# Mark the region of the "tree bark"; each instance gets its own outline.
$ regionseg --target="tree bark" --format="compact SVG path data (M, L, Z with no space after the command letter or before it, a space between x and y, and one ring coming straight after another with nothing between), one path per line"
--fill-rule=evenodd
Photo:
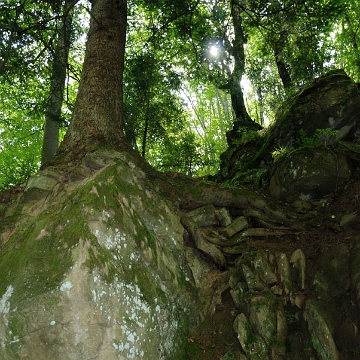
M246 42L242 24L241 12L242 10L237 2L233 1L231 3L231 9L234 32L235 35L232 48L232 54L234 58L234 67L229 84L232 106L236 119L232 130L227 133L227 139L229 146L233 140L241 137L239 130L243 128L251 130L258 130L262 129L262 126L252 120L247 111L245 106L244 97L241 86L241 80L245 70L245 58L244 45Z
M55 155L58 149L59 143L59 125L61 121L61 110L63 102L63 96L66 78L66 74L71 37L72 27L72 18L71 13L67 12L68 8L73 1L66 0L63 11L67 13L60 23L59 32L53 61L52 74L50 82L50 95L45 114L44 132L42 148L42 156L41 161L42 165L51 160Z
M148 94L147 99L145 115L145 121L143 134L142 143L142 150L141 154L144 159L145 159L146 153L147 140L149 127L149 117L150 99L150 94Z
M232 2L232 18L234 30L235 37L232 48L232 51L234 59L234 69L232 73L230 84L230 90L232 105L235 114L235 118L243 122L250 122L252 121L250 117L247 112L244 101L243 93L241 87L241 80L244 73L245 61L244 45L245 43L245 36L242 25L241 10L238 5L234 2Z
M275 60L279 75L283 84L284 89L288 89L291 87L292 81L291 77L285 62L283 60L281 54L282 50L282 46L280 44L276 44L274 50L274 54Z
M92 7L90 25L87 42L85 58L77 97L70 125L64 140L59 149L59 155L65 155L72 159L81 158L87 151L100 147L118 149L122 148L126 142L123 134L122 91L122 80L124 65L124 57L126 34L127 10L127 0L93 0Z
M259 115L262 127L263 126L265 126L265 122L264 113L262 90L261 86L258 86L257 88L257 92L259 107Z

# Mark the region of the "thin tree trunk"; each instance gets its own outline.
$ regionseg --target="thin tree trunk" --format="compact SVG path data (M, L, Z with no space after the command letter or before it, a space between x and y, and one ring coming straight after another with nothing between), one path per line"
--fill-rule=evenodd
M244 73L245 63L244 43L245 35L242 26L242 22L240 14L240 8L233 2L232 9L232 16L233 24L234 28L235 38L232 49L233 54L234 58L234 69L232 73L232 77L230 83L230 89L231 101L235 116L237 120L243 122L247 122L251 121L251 119L247 112L245 105L243 92L242 91L240 82Z
M145 160L146 152L147 140L149 124L149 116L150 98L150 94L148 94L147 101L147 105L145 115L145 125L143 134L142 145L142 156Z
M232 114L231 113L229 101L229 99L226 93L223 93L223 104L226 115L226 119L228 120L231 119Z
M42 156L41 161L42 165L51 160L55 155L58 149L59 143L59 125L61 121L61 111L63 100L64 89L66 80L66 75L72 28L72 18L71 13L67 12L68 8L73 1L66 0L63 11L68 13L62 20L60 24L58 37L54 55L51 80L50 81L50 94L49 99L45 113L45 117L44 132L42 148Z
M275 60L279 75L283 84L284 89L287 89L291 87L292 81L291 77L285 62L283 60L281 54L282 46L278 44L276 44L274 50L274 54Z
M241 86L241 80L245 70L245 51L244 53L245 36L242 25L241 12L242 11L239 5L236 1L232 0L231 5L231 11L235 37L233 43L232 50L232 54L234 58L234 68L229 83L232 106L236 119L232 130L227 133L227 139L229 144L231 144L232 140L240 137L239 129L243 128L255 130L260 130L262 127L251 119L246 109L244 98Z
M59 154L68 155L70 159L81 158L87 151L100 147L104 147L116 149L127 147L123 132L122 93L122 79L124 67L124 56L126 35L127 5L127 0L93 0L90 24L86 48L86 53L77 97L69 129L59 149Z
M216 96L216 106L219 119L220 126L220 130L223 134L224 130L224 115L225 111L222 97L221 96L219 89L214 85Z
M202 129L205 134L206 132L206 127L202 117L201 116L197 110L196 106L189 95L185 92L183 92L190 104L192 109L194 112L197 119L200 124L201 128ZM195 123L194 129L195 127L195 130L200 137L204 136L203 135L198 129L197 125Z
M250 117L247 112L244 101L243 93L241 87L241 80L244 73L245 61L244 45L245 43L245 36L242 25L241 12L240 8L234 0L232 3L232 18L234 30L235 37L232 48L232 54L234 58L234 70L233 70L230 82L230 90L232 105L235 115L236 119L242 122L250 122L252 121Z
M265 125L264 116L263 99L261 88L262 87L258 86L257 91L258 100L259 104L259 109L261 125L263 126Z

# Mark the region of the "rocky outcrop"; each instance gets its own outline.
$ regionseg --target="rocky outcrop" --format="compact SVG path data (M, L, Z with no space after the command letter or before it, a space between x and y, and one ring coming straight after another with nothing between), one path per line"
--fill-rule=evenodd
M112 152L98 152L87 155L83 161L66 169L46 169L30 179L23 193L15 204L7 210L6 219L18 219L1 236L0 287L0 358L4 360L25 359L43 360L88 359L182 359L188 328L197 317L194 287L190 269L187 265L183 245L183 228L172 206L164 201L148 186L144 172L136 166L130 155Z
M265 132L254 132L245 138L243 142L236 141L229 144L229 148L222 156L222 162L219 177L221 181L230 180L234 183L260 182L270 184L269 188L271 195L277 199L289 202L300 200L316 200L342 187L356 167L360 159L360 150L357 143L360 137L360 97L359 86L341 70L334 70L305 87L285 103L279 111L273 125Z
M298 200L311 201L318 200L344 186L350 178L353 168L353 163L348 157L336 149L301 147L271 166L271 174L269 182L268 191L274 198L291 203Z
M360 271L359 262L360 237L355 237L352 242L324 247L317 259L315 268L308 269L308 260L302 248L289 252L262 250L247 246L239 246L238 242L225 246L227 240L218 241L217 248L227 257L236 259L226 265L226 270L222 274L207 265L203 258L197 256L197 261L189 263L196 282L202 301L208 303L207 312L215 311L214 305L221 305L224 293L229 291L233 304L230 308L234 316L232 326L238 340L241 350L236 351L236 346L220 359L233 359L252 360L317 359L324 360L355 359L360 343L358 324L360 304ZM235 230L231 237L242 238L238 235L249 230L242 226L236 227L243 217L234 217L231 225L223 228L219 222L210 224L212 240L203 226L201 231L204 241L215 243L215 236L223 237L224 229L232 225ZM199 209L188 214L205 213L205 209ZM214 218L215 209L208 214L209 220ZM197 226L205 223L203 217ZM208 252L207 258L212 258L212 253ZM213 296L207 295L211 288Z
M200 359L196 341L197 334L205 329L220 334L226 327L234 340L214 344L224 347L213 358L249 360L355 359L360 346L358 329L360 302L360 238L353 234L345 239L309 249L313 239L304 246L298 246L299 235L322 223L321 213L326 203L315 203L299 200L282 212L269 206L265 198L247 189L226 188L204 182L180 178L176 184L157 173L146 173L130 154L96 150L72 166L45 169L30 180L16 201L6 212L6 227L1 233L0 292L0 358L5 360L26 359L32 360L97 359ZM335 232L355 228L360 214L356 210L330 217ZM226 315L226 323L212 321L220 307ZM307 227L302 223L306 220L310 223Z
M339 352L333 336L339 336L335 329L333 322L337 320L330 312L331 303L335 298L330 296L321 299L316 291L310 298L305 292L309 285L304 286L309 280L304 277L306 265L304 254L299 248L290 257L290 262L285 253L271 254L259 252L248 258L245 265L243 260L238 261L232 271L240 282L232 285L231 294L239 312L234 322L234 328L237 334L240 344L248 359L308 359L312 356L322 359L339 359ZM294 266L297 270L297 274L290 270ZM346 326L350 326L350 319L346 319ZM342 289L341 295L345 294L348 289ZM325 283L330 286L331 279ZM260 264L258 258L262 259Z
M346 74L343 70L333 70L303 88L283 105L276 116L277 120L274 126L274 133L270 136L269 147L273 149L284 147L290 150L301 146L305 138L310 139L319 136L318 140L329 146L335 141L345 140L351 141L359 137L360 133L360 121L359 117L360 103L359 104L360 96L358 85L350 78ZM322 129L329 129L330 131L318 131Z

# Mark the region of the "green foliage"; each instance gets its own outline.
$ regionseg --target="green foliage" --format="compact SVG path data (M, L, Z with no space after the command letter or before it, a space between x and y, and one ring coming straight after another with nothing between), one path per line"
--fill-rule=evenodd
M352 1L350 2L346 2L346 11L339 12L339 20L334 26L332 37L328 40L327 45L333 51L334 59L333 61L335 66L342 68L356 81L360 81L360 36L359 32L360 22L360 5L359 1Z
M284 157L285 155L289 153L288 149L285 147L280 147L276 149L272 152L272 157L274 162L278 161Z
M190 110L187 117L190 126L189 130L194 132L196 140L198 144L199 161L197 165L196 176L202 176L210 174L214 174L219 170L220 156L226 149L226 132L229 131L232 125L232 115L229 103L230 99L228 94L212 85L202 84L195 81L188 81L186 88L184 85L182 91Z
M208 74L203 61L207 61L203 51L209 44L208 40L213 36L213 30L208 21L212 22L212 6L202 3L192 8L196 3L191 1L187 4L175 4L164 1L145 1L140 3L136 2L130 8L130 31L128 35L128 44L127 67L125 71L126 137L143 154L145 149L146 159L153 165L164 171L176 171L201 176L207 173L216 173L219 167L219 156L226 148L225 132L231 127L232 115L228 108L228 99L224 92L217 89L211 84L205 83ZM151 113L155 104L160 106ZM196 52L202 57L200 62ZM181 97L175 97L180 91ZM172 15L174 20L168 21ZM184 112L186 105L189 110Z
M233 118L230 93L234 67L235 35L232 9L234 1L224 1L216 8L212 2L158 0L130 0L129 5L124 101L125 105L126 138L154 165L165 171L177 171L199 176L216 173L219 168L219 156L227 147L226 133L232 126ZM245 56L244 63L237 63L237 71L243 67L250 86L245 87L248 114L259 122L272 122L278 106L304 83L333 67L343 67L357 82L360 71L359 34L360 5L358 1L321 0L315 3L309 0L262 1L249 0L245 3L235 2L240 11ZM38 168L42 136L43 116L49 96L49 79L59 15L64 2L54 0L38 3L24 1L6 0L0 8L0 101L0 189L23 181ZM62 112L63 134L71 116L84 53L84 34L87 23L84 5L74 8L75 25L68 71L67 89ZM316 144L330 145L337 134L317 132L314 136L302 139L305 145ZM236 146L250 140L254 134L243 131L239 139L233 140ZM286 152L279 148L274 155L276 159ZM285 87L284 74L289 76L290 86Z
M249 10L244 18L244 26L248 35L246 53L246 74L252 84L254 96L257 97L257 102L253 100L252 107L261 107L266 119L271 122L274 118L277 107L282 103L285 98L293 94L303 84L326 72L334 66L343 66L338 60L343 57L344 52L338 51L343 47L348 47L349 39L345 41L334 42L335 30L339 28L339 21L348 11L348 5L346 1L329 0L316 2L305 0L278 2L274 1L268 2L250 1L248 6Z
M124 83L125 85L124 94L125 130L128 141L141 150L143 157L158 142L166 138L168 131L176 131L181 130L183 119L183 111L181 102L178 95L174 92L179 88L180 82L177 74L173 71L169 65L161 65L154 55L147 53L135 55L127 60L127 65L124 77Z
M11 185L15 185L23 182L38 169L40 160L40 153L42 137L42 132L43 110L41 106L41 88L46 93L46 88L35 78L23 85L19 84L15 87L10 85L4 84L0 88L0 149L1 153L0 160L0 190L5 189Z
M157 148L154 148L150 158L150 162L153 166L162 171L183 173L189 175L193 175L199 165L200 157L198 150L199 145L196 141L194 132L189 131L183 131L179 134L170 136Z
M308 149L321 146L331 146L336 142L336 138L340 130L332 130L329 128L325 128L321 129L316 129L314 136L307 136L304 130L300 128L299 132L301 148ZM285 147L279 147L272 152L272 157L274 162L281 160L283 158L292 152L292 150L290 150Z
M50 83L53 46L56 42L57 26L62 19L58 17L59 3L54 1L38 4L28 1L18 3L14 1L6 1L0 8L0 69L0 163L0 190L25 181L39 168L43 134L44 115L50 94ZM73 80L79 77L75 74L80 73L79 64L83 58L83 50L78 40L84 29L82 22L77 22L72 37L71 60L68 67L66 96L64 100L61 118L60 140L64 135L66 125L69 121L76 94L77 82ZM72 15L76 18L86 19L82 9L76 9Z
M339 131L340 130L332 130L330 128L326 128L322 129L316 129L316 131L314 135L310 137L307 136L302 128L299 132L301 144L304 146L311 147L324 146L328 146L334 144L336 141L336 136L338 135Z
M240 127L238 130L239 135L240 133L240 138L236 139L232 139L232 143L235 145L241 145L260 137L258 131L252 130L246 127Z

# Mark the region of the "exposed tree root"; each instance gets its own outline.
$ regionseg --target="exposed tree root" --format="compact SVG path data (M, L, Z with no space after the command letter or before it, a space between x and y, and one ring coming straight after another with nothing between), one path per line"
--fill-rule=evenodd
M197 249L205 254L212 259L212 260L218 267L222 268L226 268L227 263L225 258L221 251L215 246L207 241L203 235L201 230L199 226L195 222L195 221L185 215L180 218L182 224L186 230L189 234L195 245Z
M183 211L191 210L208 205L212 205L218 208L224 207L231 210L232 208L241 213L246 217L258 220L259 225L276 230L279 226L293 229L300 230L301 228L296 220L296 215L289 210L286 214L276 209L271 208L262 196L254 192L244 188L230 187L223 187L216 184L194 179L183 175L178 175L171 177L161 173L155 173L147 174L158 192L162 193L164 197L173 199L175 204Z
M180 219L183 226L196 249L207 256L218 268L225 269L227 265L225 255L238 253L237 246L243 242L252 238L280 237L297 233L303 229L297 218L297 214L290 209L286 214L269 206L265 198L258 194L245 188L225 187L178 174L167 175L153 171L146 173L153 187L167 199L172 199L174 204L180 211ZM207 229L201 228L186 212L208 205L213 205L216 209L225 208L237 216L243 215L248 221L250 227L238 233L228 240L218 232L218 228Z
M291 234L295 234L293 230L284 228L282 229L278 228L278 229L254 228L250 228L243 231L234 236L232 239L228 240L211 236L204 235L205 239L209 242L215 245L222 247L229 247L238 245L247 239L253 237L261 237L278 236L282 236Z
M294 219L287 217L281 212L277 210L273 210L269 212L264 212L256 210L252 208L243 211L243 216L250 217L256 219L259 224L262 227L277 230L275 229L284 230L283 225L285 225L289 228L301 231L302 227L298 225L298 221L293 221L298 219L290 213L287 215L290 216Z

